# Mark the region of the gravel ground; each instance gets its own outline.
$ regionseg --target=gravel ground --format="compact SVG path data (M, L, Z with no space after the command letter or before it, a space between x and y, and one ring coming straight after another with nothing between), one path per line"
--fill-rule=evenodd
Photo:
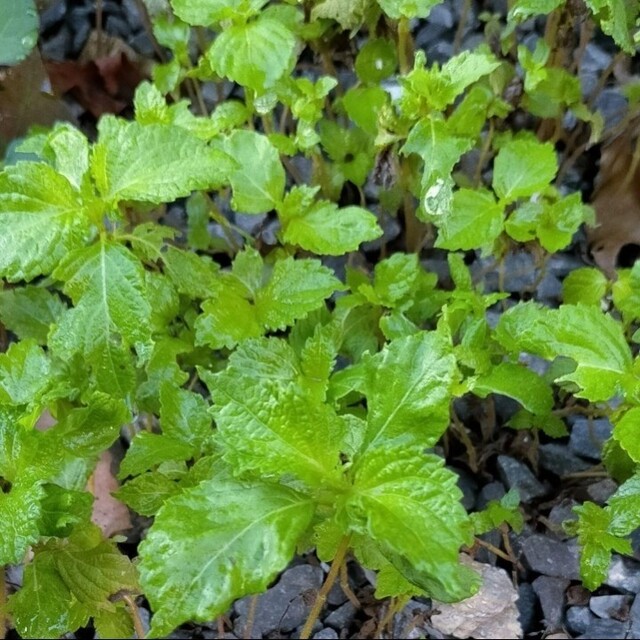
M466 508L480 509L515 486L520 492L527 523L522 533L508 536L519 562L516 567L482 547L475 559L504 569L517 582L519 621L527 637L582 638L640 638L640 534L634 539L635 558L615 557L606 584L592 594L583 587L579 578L576 542L565 535L559 523L570 517L572 506L586 499L602 504L615 491L615 482L589 473L599 468L602 443L611 433L611 424L605 419L590 421L579 414L566 418L572 426L571 438L551 440L541 434L539 443L532 442L529 434L499 429L479 473L474 475L461 463L456 462ZM226 620L224 638L296 638L328 569L312 555L296 559L264 595L236 601ZM313 638L377 637L389 603L377 603L373 597L375 576L350 562L349 583L360 604L357 609L339 586L334 587ZM503 288L511 294L505 305L532 298L552 307L560 303L562 281L571 270L585 265L579 240L568 251L551 256L543 272L529 253L508 254L503 266ZM41 53L50 60L74 59L81 53L95 21L93 0L56 0L42 14ZM426 51L428 60L446 61L452 54L462 1L452 0L434 8L429 20L412 25L416 46ZM104 0L104 31L121 38L142 56L152 57L153 49L135 0ZM412 600L383 632L384 637L449 638L430 622L438 607L428 600ZM591 90L613 57L610 41L598 36L587 46L580 76L586 93ZM462 48L474 48L483 38L479 16L482 11L505 13L506 0L473 1L462 37ZM471 254L467 257L473 273L489 293L498 289L499 273L494 261ZM261 233L264 243L274 243L274 222L265 217L228 214L235 223L251 233ZM618 89L611 85L600 94L597 103L609 125L619 119L624 102ZM589 193L594 178L586 160L566 174L562 189ZM174 632L171 638L220 638L214 621L209 625L186 625ZM455 408L462 421L472 430L479 431L478 404L465 398L458 401ZM446 256L435 249L423 253L423 265L438 274L443 285L448 279ZM495 425L503 425L518 407L506 398L494 399ZM540 36L543 24L533 19L523 26L524 42L531 47ZM400 236L401 228L396 219L382 219L387 244ZM176 206L169 209L167 220L177 226L184 225L184 211ZM366 191L371 210L378 210L376 189L369 184ZM365 247L363 260L368 260L380 246L380 241ZM485 535L486 542L500 544L499 532ZM80 630L75 637L92 638L92 629ZM340 273L342 260L333 260L330 264ZM493 322L499 317L499 309L488 311ZM137 544L136 533L128 539L129 546ZM211 234L221 234L221 230L212 224ZM75 114L83 110L77 105L72 105ZM142 601L142 616L149 620Z

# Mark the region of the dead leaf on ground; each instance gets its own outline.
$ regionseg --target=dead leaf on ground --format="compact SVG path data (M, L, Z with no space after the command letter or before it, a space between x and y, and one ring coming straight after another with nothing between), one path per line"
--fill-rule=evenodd
M106 113L120 113L132 103L136 87L149 75L149 61L143 59L121 39L94 31L90 36L78 60L57 62L49 61L45 63L53 86L57 93L62 94L68 93L96 118Z
M119 488L119 484L112 471L112 454L108 451L103 452L89 481L88 487L94 497L92 521L101 528L105 537L109 537L133 527L128 508L121 502L110 494Z
M630 170L633 166L633 155L640 133L640 118L636 118L626 130L616 137L602 149L600 169L592 202L596 212L597 227L588 231L589 248L596 263L608 276L613 277L617 267L629 267L640 254L640 162L636 166L631 175Z
M505 570L494 566L474 561L465 554L461 554L461 562L481 574L483 582L479 591L472 597L461 602L450 604L434 602L434 606L440 613L431 616L431 625L442 633L459 638L495 639L499 638L510 639L523 638L523 631L519 621L519 614L516 604L518 593Z
M74 117L62 100L54 94L45 68L42 62L39 51L35 49L25 60L18 65L0 70L0 156L11 140L25 135L30 127L35 125L48 126L59 120L74 122Z

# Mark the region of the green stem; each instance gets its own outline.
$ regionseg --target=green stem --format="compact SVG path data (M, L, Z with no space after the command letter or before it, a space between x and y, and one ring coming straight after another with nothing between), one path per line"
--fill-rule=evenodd
M401 74L406 75L411 70L413 54L413 43L411 37L409 26L409 20L403 16L398 22L397 31L398 41L397 45L398 53L399 66Z
M300 640L307 640L310 638L314 625L320 614L325 604L328 595L336 580L339 575L341 567L344 561L350 545L350 536L348 535L343 537L337 551L332 563L331 568L324 583L319 591L313 606L300 635Z

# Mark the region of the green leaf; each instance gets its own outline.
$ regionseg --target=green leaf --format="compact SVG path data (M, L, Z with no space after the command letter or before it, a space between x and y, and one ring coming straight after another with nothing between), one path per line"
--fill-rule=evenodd
M578 523L575 527L581 549L580 562L580 572L584 585L592 592L606 580L613 550L624 554L631 554L632 550L629 541L617 537L610 532L611 520L611 512L587 501L582 505L574 507L573 511L579 515Z
M14 65L27 57L37 42L39 23L38 14L34 0L13 0L9 2L3 2L0 6L0 65Z
M397 53L395 45L391 40L382 38L367 40L359 51L355 61L355 71L362 82L376 84L393 74L397 67Z
M557 171L557 160L553 145L532 140L512 140L501 148L494 163L493 187L500 199L506 202L511 202L521 197L527 197L545 189L554 178Z
M608 289L608 281L605 275L599 269L588 267L584 267L571 271L563 281L563 300L565 304L577 304L581 303L590 305L599 306Z
M488 374L478 377L472 388L473 392L481 397L486 397L490 392L510 397L516 400L528 411L534 414L543 415L548 415L553 407L553 394L549 385L537 374L524 366L503 362L491 369Z
M54 484L43 485L44 493L41 503L41 516L38 527L41 536L65 537L70 535L72 529L80 524L89 522L92 513L93 503L93 497L89 492L69 490Z
M14 484L8 493L0 492L0 561L1 565L21 563L29 546L37 541L39 537L38 523L41 512L40 501L43 495L43 489L37 484Z
M426 18L433 7L439 4L439 0L376 0L382 9L390 18L399 19L403 17L410 18Z
M165 384L161 389L160 397L161 407L160 413L162 430L164 434L188 445L198 451L211 436L211 419L208 412L208 405L201 395L190 391L178 388L171 384Z
M179 197L187 197L193 190L217 188L224 183L235 164L232 159L220 151L212 148L183 129L174 126L159 124L142 125L137 122L127 122L111 116L101 118L98 125L99 139L94 148L91 163L92 173L97 186L103 197L113 203L123 200L141 201L155 203L170 202Z
M211 620L224 613L234 600L245 595L263 591L292 558L298 541L309 525L315 507L310 499L282 486L246 483L220 477L205 481L170 500L163 506L146 538L140 546L141 565L140 570L142 585L154 611L151 636L165 636L183 622Z
M374 269L374 283L372 288L369 284L361 285L358 289L371 303L382 305L389 308L399 308L404 309L408 300L414 297L420 274L420 266L416 254L395 253L391 256L377 263Z
M167 500L180 492L181 488L179 484L160 471L149 471L129 480L114 493L116 497L136 512L147 517L155 516L160 509ZM121 476L127 475L121 470Z
M367 6L367 0L321 0L312 8L311 17L312 20L323 19L332 19L337 21L344 30L352 29L358 26L363 22L364 16Z
M570 242L582 223L595 224L594 212L592 208L582 203L580 194L576 193L561 199L549 206L545 206L537 229L537 233L541 246L546 250L553 253L565 248Z
M34 339L40 344L46 344L51 325L57 323L67 307L56 294L36 286L27 286L18 288L0 291L0 320L5 327L14 333L21 339Z
M515 489L510 489L499 501L495 500L490 501L483 511L471 514L475 532L477 536L497 528L504 523L509 524L515 532L521 532L524 523L523 516L518 507L520 501L519 492Z
M225 458L235 469L277 479L290 474L310 486L317 486L337 473L343 430L343 424L329 406L315 402L296 385L286 385L266 377L257 378L232 364L226 370L207 380L214 400L213 413L219 435L225 446Z
M575 370L555 378L557 383L572 382L581 388L574 395L596 401L606 401L634 382L631 371L632 357L621 324L595 307L582 305L565 305L556 310L545 309L529 303L513 307L502 316L496 328L496 338L505 348L519 352L523 350L550 360L560 356L573 359L576 364Z
M503 209L490 192L485 190L460 189L454 193L450 212L434 219L439 231L435 246L451 250L467 250L479 247L486 251L490 251L495 241L502 231L503 225Z
M262 213L270 211L275 208L282 198L285 186L285 173L279 158L279 154L267 137L251 131L243 130L236 130L225 140L223 148L232 157L238 161L238 168L230 174L230 180L233 190L232 204L235 210L245 213Z
M29 339L12 344L6 353L0 354L0 403L19 405L32 403L37 404L43 394L50 385L50 360L41 347Z
M514 19L518 22L523 21L535 15L544 14L548 14L561 5L565 0L516 0L509 13L509 20Z
M93 613L93 624L96 630L97 634L100 638L132 638L135 634L131 613L124 602L120 601L115 603L114 610L109 609L105 610L98 610Z
M614 535L621 536L627 536L633 533L640 525L640 474L636 474L624 482L615 493L608 501L608 509L611 514L611 523L609 529Z
M330 269L322 265L319 260L311 259L295 260L291 257L275 262L271 276L265 287L257 292L255 302L259 320L269 330L281 330L291 325L297 320L304 317L310 312L321 307L326 299L336 291L342 289L342 285Z
M479 586L480 579L475 573L459 564L458 557L461 545L470 543L472 536L471 522L460 502L461 493L456 484L456 475L443 467L443 460L431 455L423 455L420 448L402 446L371 451L357 463L353 489L346 505L350 526L376 543L384 555L405 578L436 599L446 602L456 601L472 595Z
M620 445L636 463L640 463L640 407L634 407L623 414L619 419L615 421L613 433L614 439L618 441Z
M137 475L167 461L181 461L190 459L193 454L193 448L187 444L174 437L147 432L141 432L134 437L120 466L119 477L124 478L130 475Z
M364 131L373 136L377 135L378 129L378 120L381 109L389 104L389 95L382 87L376 86L356 86L348 90L341 99L341 104L344 108L349 118L353 122Z
M216 39L207 53L208 60L217 74L260 93L273 86L292 67L294 50L296 42L293 34L283 23L265 16L254 21L243 24L236 24L225 29Z
M143 267L128 249L120 245L106 241L100 241L92 246L72 252L56 270L55 277L65 282L63 291L73 300L75 307L64 314L51 337L50 346L55 352L68 354L81 353L93 367L100 388L111 391L118 388L124 396L130 390L133 383L130 358L127 352L129 346L139 343L148 343L150 339L150 319L151 309L146 297Z
M436 332L422 333L393 341L379 353L363 360L366 378L365 388L368 410L367 429L363 445L365 450L373 446L380 446L397 437L414 437L426 447L434 445L441 436L449 422L449 406L452 386L457 377L456 363L450 345Z
M586 0L586 5L593 13L603 32L611 36L619 47L629 54L633 55L637 50L630 32L637 25L638 11L637 5L633 1L625 0Z
M171 0L172 7L176 15L182 20L191 25L208 26L220 21L231 18L240 13L246 16L256 14L266 4L268 0L251 0L240 3L235 0Z
M74 189L67 179L47 164L34 162L20 162L15 165L7 167L0 174L0 276L12 282L23 280L29 281L38 275L49 274L69 251L81 246L89 231L90 224L80 193Z
M295 245L319 255L342 255L351 251L356 251L361 243L373 240L382 235L382 230L378 225L376 217L361 207L351 206L340 209L333 202L319 201L308 208L281 218L283 222L282 240L287 243Z

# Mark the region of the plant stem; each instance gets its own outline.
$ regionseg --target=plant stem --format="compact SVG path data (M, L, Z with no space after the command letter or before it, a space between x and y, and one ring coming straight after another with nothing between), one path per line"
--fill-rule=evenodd
M138 608L133 597L125 593L122 597L126 605L129 610L133 623L135 632L138 638L141 640L146 637L146 635L139 612Z
M245 640L249 640L252 638L252 634L253 628L258 599L257 596L253 596L250 601L247 615L247 619L244 630L243 636Z
M350 536L346 535L342 539L332 563L330 570L324 583L319 591L313 606L300 635L300 640L309 640L313 627L323 608L328 595L338 576L350 545Z
M471 0L464 0L458 25L454 38L453 47L453 53L458 54L461 46L465 28L468 19L468 15L471 9Z
M413 44L411 40L409 25L409 20L406 18L401 18L398 22L397 31L398 40L397 44L399 65L400 71L402 75L406 75L411 70L413 54Z

